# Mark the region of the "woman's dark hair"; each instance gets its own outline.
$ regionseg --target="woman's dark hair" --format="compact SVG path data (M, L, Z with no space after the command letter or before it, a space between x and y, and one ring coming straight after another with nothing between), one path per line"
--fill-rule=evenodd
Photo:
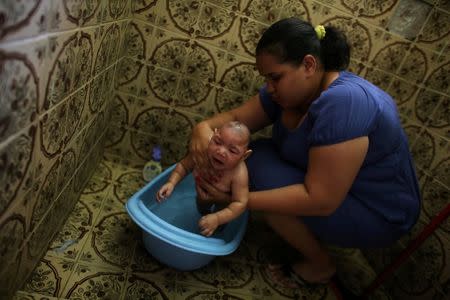
M317 36L315 29L310 23L297 18L287 18L279 21L270 26L263 34L256 47L256 56L262 52L266 52L277 57L281 63L291 63L295 65L301 64L305 55L310 54L319 59L323 66L325 71L339 71L344 70L348 67L350 58L350 47L344 34L337 29L331 26L325 26L325 36L321 41Z

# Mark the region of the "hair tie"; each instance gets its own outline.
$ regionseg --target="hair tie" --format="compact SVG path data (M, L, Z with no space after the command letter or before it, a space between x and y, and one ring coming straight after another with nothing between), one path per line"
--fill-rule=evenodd
M321 40L325 37L326 31L324 26L322 25L318 25L314 28L318 39Z

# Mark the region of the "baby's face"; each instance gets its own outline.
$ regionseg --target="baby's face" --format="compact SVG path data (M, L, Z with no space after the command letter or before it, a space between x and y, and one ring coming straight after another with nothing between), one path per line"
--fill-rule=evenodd
M234 168L241 160L245 154L247 150L247 141L245 137L234 129L232 128L223 128L216 131L213 136L208 146L208 156L210 161L213 168L217 170L226 170Z

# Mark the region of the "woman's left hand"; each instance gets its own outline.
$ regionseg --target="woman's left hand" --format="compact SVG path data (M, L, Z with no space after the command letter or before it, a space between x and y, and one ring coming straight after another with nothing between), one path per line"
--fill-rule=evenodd
M213 185L206 181L199 178L196 183L196 190L199 201L206 204L217 203L223 204L227 204L231 202L231 195L218 189Z

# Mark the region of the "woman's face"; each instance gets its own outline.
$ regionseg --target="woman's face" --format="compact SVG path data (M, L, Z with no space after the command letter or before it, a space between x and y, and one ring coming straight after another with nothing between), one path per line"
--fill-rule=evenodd
M314 87L311 78L311 73L303 62L297 66L287 63L280 63L277 57L262 51L256 58L256 63L259 73L266 78L267 90L271 95L273 100L285 109L297 108L301 107L309 102L311 94L314 93Z

